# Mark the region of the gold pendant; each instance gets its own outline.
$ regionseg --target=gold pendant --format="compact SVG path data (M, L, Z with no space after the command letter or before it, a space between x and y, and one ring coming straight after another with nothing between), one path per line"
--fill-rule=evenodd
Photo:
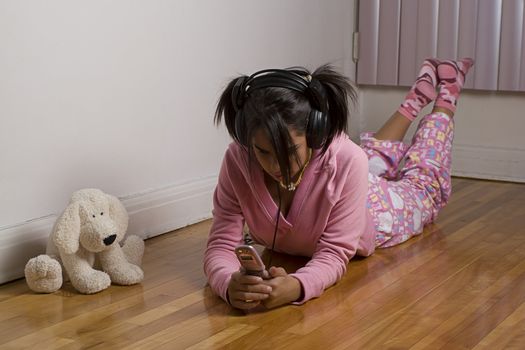
M288 191L295 191L297 187L296 188L297 184L291 183L287 185L286 185L280 181L279 180L279 185L284 189Z

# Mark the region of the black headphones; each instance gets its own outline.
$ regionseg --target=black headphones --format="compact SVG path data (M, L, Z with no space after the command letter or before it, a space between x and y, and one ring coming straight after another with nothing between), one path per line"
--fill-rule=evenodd
M328 107L325 88L319 81L299 70L289 69L269 69L259 71L249 76L244 76L237 79L232 90L232 102L236 112L235 123L235 137L242 145L247 146L250 144L246 134L246 123L243 111L243 106L246 100L249 96L249 92L258 89L273 87L286 88L304 94L308 99L312 108L307 120L306 127L306 138L308 147L315 149L321 148L326 141L330 126L327 111Z

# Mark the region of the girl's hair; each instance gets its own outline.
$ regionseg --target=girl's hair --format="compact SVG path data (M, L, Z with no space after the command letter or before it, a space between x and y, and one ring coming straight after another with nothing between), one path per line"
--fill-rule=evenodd
M247 148L250 155L252 151L251 141L256 131L261 130L265 132L273 147L286 186L291 182L290 165L291 156L298 162L297 151L292 146L289 128L294 130L301 135L306 133L308 120L313 108L322 110L326 117L326 129L317 132L324 132L320 155L324 154L334 138L347 130L349 111L348 102L355 103L357 94L355 90L347 78L334 70L329 64L320 67L311 73L305 68L292 68L288 70L302 76L309 85L308 81L320 83L325 101L313 101L309 91L300 92L296 89L271 86L249 90L243 94L241 105L236 105L232 98L233 91L239 84L249 78L245 76L238 77L229 82L219 99L216 110L214 121L216 125L220 124L223 116L228 132L233 139ZM243 118L243 135L238 135L239 130L237 118ZM248 140L246 146L242 140Z

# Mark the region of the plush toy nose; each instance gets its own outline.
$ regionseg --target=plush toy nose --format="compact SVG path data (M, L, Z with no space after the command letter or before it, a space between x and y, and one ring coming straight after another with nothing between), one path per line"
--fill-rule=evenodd
M116 238L116 234L112 234L114 235L111 235L107 237L103 240L104 244L108 246L112 244L115 240Z

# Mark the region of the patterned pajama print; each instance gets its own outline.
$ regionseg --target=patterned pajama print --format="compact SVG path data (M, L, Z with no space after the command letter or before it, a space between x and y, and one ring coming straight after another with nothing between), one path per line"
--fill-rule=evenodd
M414 136L410 146L398 141L376 140L371 133L365 133L361 135L361 146L367 154L369 159L369 175L368 208L373 217L376 228L379 233L376 237L376 247L384 248L399 244L413 236L421 233L425 224L432 222L437 216L440 209L446 205L451 192L451 181L450 177L451 161L451 152L454 123L453 119L443 113L434 113L426 116L422 119ZM400 165L401 160L405 161L404 165Z

